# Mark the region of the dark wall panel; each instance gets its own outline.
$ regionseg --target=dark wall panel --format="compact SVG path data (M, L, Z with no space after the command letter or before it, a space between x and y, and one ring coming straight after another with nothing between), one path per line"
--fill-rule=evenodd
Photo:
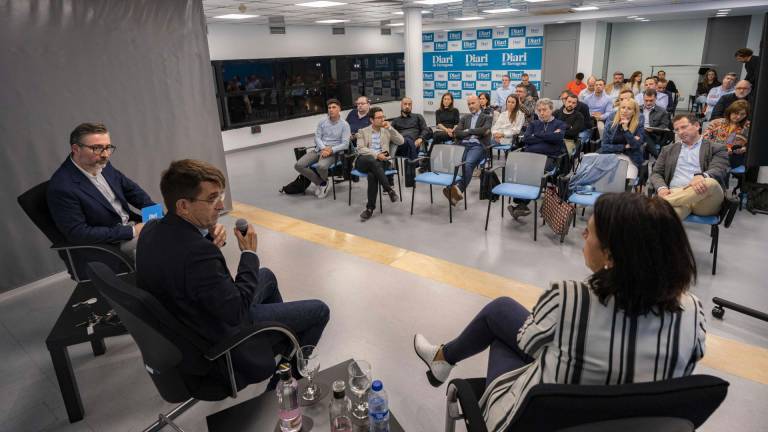
M223 152L201 0L18 0L0 2L0 73L4 90L0 91L0 140L0 169L3 181L0 232L4 247L0 250L0 293L62 270L63 266L49 247L48 242L28 220L15 201L19 194L49 177L69 153L68 136L76 124L85 121L105 122L119 151L112 157L115 166L144 187L156 201L160 202L159 181L161 172L171 160L189 157L203 159L225 169Z

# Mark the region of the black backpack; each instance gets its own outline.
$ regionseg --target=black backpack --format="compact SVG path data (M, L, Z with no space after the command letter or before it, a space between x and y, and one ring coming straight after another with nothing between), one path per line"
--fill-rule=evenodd
M761 212L763 213L768 212L768 184L753 183L746 185L747 201L747 205L746 203L747 210L753 213L757 212Z
M278 192L285 194L303 194L310 184L311 182L309 179L302 175L298 175L296 179L281 188Z

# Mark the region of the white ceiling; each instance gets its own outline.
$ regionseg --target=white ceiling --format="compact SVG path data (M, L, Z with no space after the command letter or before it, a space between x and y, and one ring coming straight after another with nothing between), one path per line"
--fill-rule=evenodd
M454 18L464 16L483 16L490 20L505 20L511 22L518 20L530 21L534 17L541 23L553 22L557 20L578 21L589 19L599 19L612 22L631 21L626 19L626 15L634 15L639 12L651 19L679 19L684 16L688 18L714 17L716 9L731 8L730 16L758 13L768 11L768 1L754 1L724 0L716 1L690 0L554 0L532 3L521 0L465 0L461 2L422 7L430 13L423 15L423 25L428 28L433 25L452 23L453 27L482 25L483 21L455 22ZM393 14L402 10L404 0L335 0L346 5L323 8L304 7L295 5L311 0L202 0L208 23L249 24L267 24L269 17L283 16L286 25L316 25L315 20L340 19L350 20L345 26L380 26L383 21L402 22L402 15ZM259 15L259 17L240 20L228 20L214 18L220 15L238 13L241 5L246 6L245 14ZM484 14L482 10L514 7L520 11L501 14ZM587 12L572 12L570 8L581 5L592 5L600 7L599 11Z

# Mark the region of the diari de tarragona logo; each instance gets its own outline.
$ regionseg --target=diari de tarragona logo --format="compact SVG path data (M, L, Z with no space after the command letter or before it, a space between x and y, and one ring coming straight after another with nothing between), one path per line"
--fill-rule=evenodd
M502 53L502 66L526 66L528 62L527 52L523 52L519 54L507 53Z
M443 67L445 68L453 66L453 56L449 54L450 55L432 55L432 67Z
M466 53L465 56L465 65L471 67L487 67L489 64L489 54L478 54Z

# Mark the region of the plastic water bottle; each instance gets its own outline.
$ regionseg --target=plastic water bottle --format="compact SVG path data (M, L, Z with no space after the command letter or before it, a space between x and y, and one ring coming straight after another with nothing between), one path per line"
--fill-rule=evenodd
M330 423L331 432L352 432L351 409L351 401L345 394L345 382L342 380L338 380L333 382L332 386L333 396L329 407Z
M369 421L369 432L389 432L389 420L388 397L380 380L375 380L372 384L368 399Z
M291 369L289 364L284 363L279 366L280 381L278 382L276 390L279 408L280 428L281 432L299 432L302 426L302 419L301 410L299 404L299 396L298 385L291 375Z

